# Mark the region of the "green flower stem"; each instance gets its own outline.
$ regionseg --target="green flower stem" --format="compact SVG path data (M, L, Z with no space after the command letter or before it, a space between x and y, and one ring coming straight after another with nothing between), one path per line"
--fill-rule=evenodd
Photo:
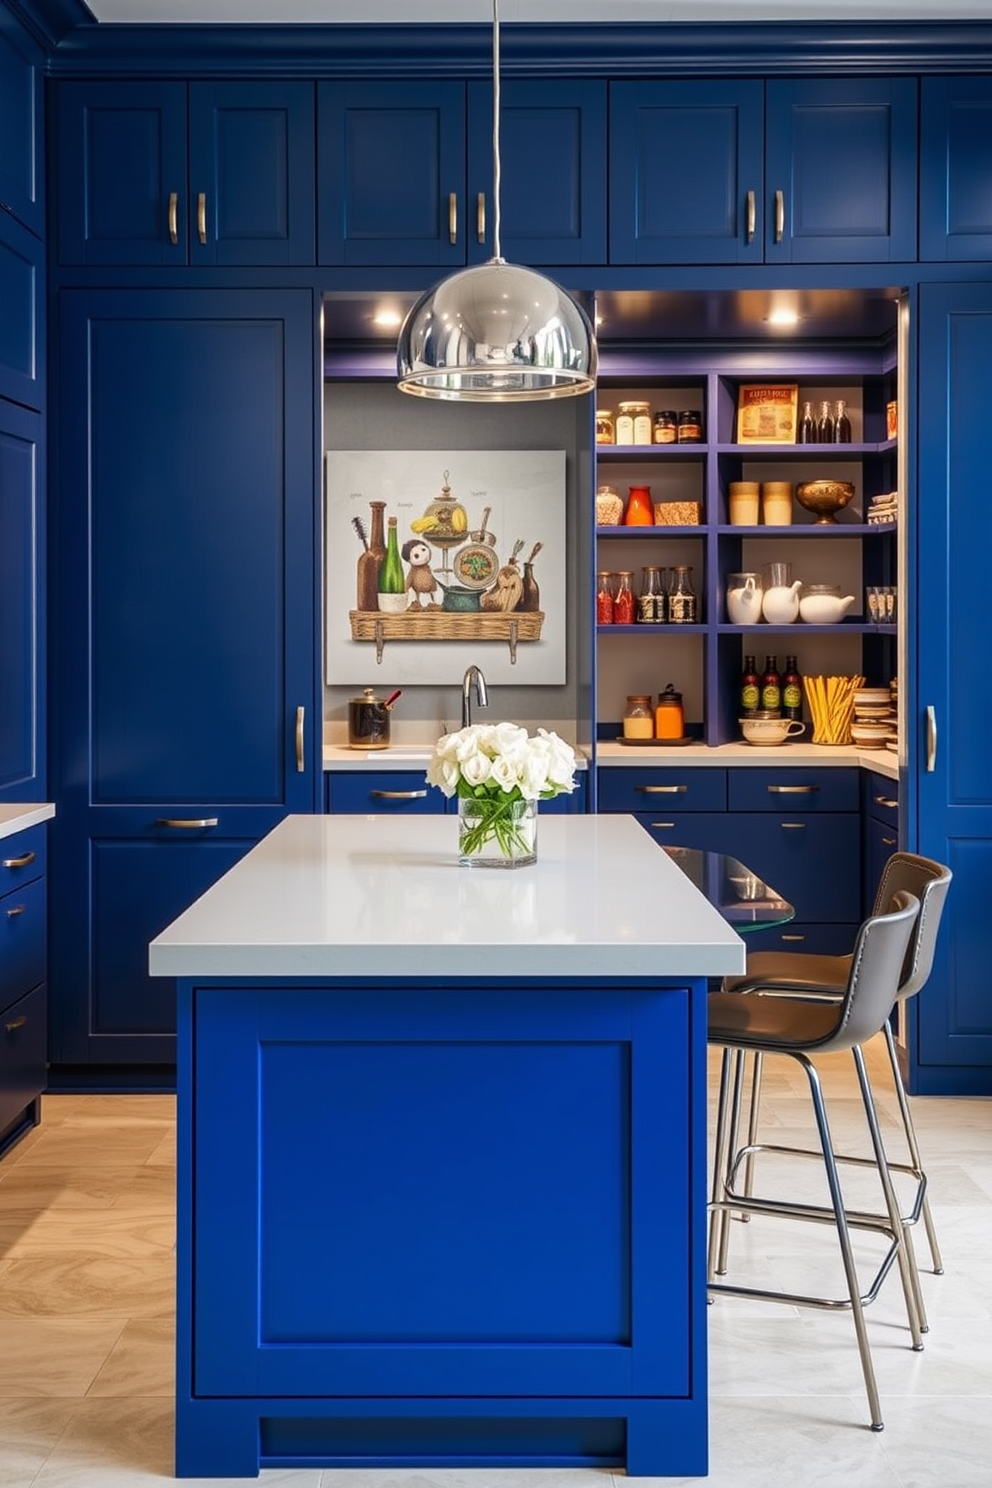
M467 856L477 854L489 840L495 840L504 856L524 855L530 852L530 844L517 818L518 808L526 803L518 790L511 793L502 792L496 797L467 790L459 798L471 802L478 815L478 820L462 832L460 843L462 852Z

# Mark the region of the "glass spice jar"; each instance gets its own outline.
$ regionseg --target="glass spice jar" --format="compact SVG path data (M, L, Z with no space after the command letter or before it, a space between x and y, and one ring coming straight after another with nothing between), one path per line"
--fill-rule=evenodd
M637 402L632 405L633 423L633 444L638 445L650 445L652 441L652 420L650 404L646 402Z
M634 411L638 404L631 402L621 402L618 407L615 423L616 442L620 445L632 445L634 441Z
M622 721L623 735L624 739L635 739L648 740L654 737L654 720L650 694L627 696L627 704Z
M692 565L678 565L673 568L673 580L668 596L668 615L671 623L691 624L696 622L697 616L698 600L692 582Z
M662 410L655 414L653 429L653 443L658 444L673 444L677 442L677 413L673 410Z
M612 410L604 409L597 409L595 416L595 436L597 444L613 444L615 440L614 416Z
M613 622L618 625L630 625L635 623L636 615L636 603L631 581L633 576L632 571L621 571L617 576L617 583L613 599Z
M666 616L666 598L662 578L662 569L657 566L644 566L642 570L642 579L638 599L638 621L648 623L664 622Z
M702 422L700 410L684 410L678 414L677 443L702 443Z
M606 625L614 623L614 594L613 590L614 576L610 571L599 571L597 577L596 614L596 625Z

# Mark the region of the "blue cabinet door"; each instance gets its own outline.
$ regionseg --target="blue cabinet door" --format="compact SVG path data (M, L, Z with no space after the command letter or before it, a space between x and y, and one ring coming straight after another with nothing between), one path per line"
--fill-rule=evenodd
M58 89L59 200L58 247L60 263L72 265L213 265L234 266L312 264L314 259L315 176L313 126L313 84L302 82L200 82L115 82L65 83Z
M920 258L927 261L976 260L987 262L992 256L992 153L988 147L992 134L992 78L986 77L930 77L921 80L920 201Z
M315 187L314 88L310 82L191 83L189 90L189 159L190 163L189 262L195 265L301 265L315 262Z
M43 684L44 633L42 617L44 557L44 498L43 469L44 449L40 416L0 402L0 679L0 800L37 799L44 797L44 707Z
M915 78L774 79L766 84L765 161L766 263L885 262L916 259L917 87Z
M462 82L318 83L318 259L322 265L420 265L450 267L466 263L468 226L465 209L465 88Z
M0 11L0 210L10 213L39 237L44 236L45 214L43 165L45 154L43 143L43 56L5 6Z
M988 896L992 882L992 692L984 682L988 628L988 554L992 545L992 508L987 498L988 448L988 370L992 363L992 284L922 285L919 311L920 437L918 456L918 532L915 580L918 618L916 688L909 698L910 788L915 797L917 850L949 865L955 874L942 922L935 966L927 987L910 1004L911 1075L914 1087L925 1093L992 1092L992 1008L988 995L988 970L992 949Z
M38 410L45 406L45 245L7 214L0 211L0 397Z
M722 80L702 82L615 82L610 89L610 261L614 263L742 263L763 261L763 85L760 81Z
M535 82L513 81L502 84L500 92L501 219L500 234L502 256L518 263L542 265L599 264L606 262L607 163L606 152L606 84L598 81L570 79ZM467 252L470 263L490 259L494 251L493 89L488 83L469 85L467 210L469 221Z
M182 265L186 263L188 214L186 87L184 83L145 80L107 83L74 82L59 85L57 96L58 188L58 254L60 262L71 265Z
M54 994L58 1029L67 1031L56 1056L64 1061L130 1059L149 1008L156 1009L145 1049L152 1062L163 1057L162 1012L171 995L145 972L147 938L178 909L170 864L183 861L175 842L239 842L238 853L291 812L317 809L321 784L315 648L314 309L310 291L152 291L68 292L61 307L60 458L57 570L53 608L59 648L58 818L53 828ZM196 855L222 872L230 852ZM206 884L198 867L183 903ZM163 897L154 899L157 872L162 871Z

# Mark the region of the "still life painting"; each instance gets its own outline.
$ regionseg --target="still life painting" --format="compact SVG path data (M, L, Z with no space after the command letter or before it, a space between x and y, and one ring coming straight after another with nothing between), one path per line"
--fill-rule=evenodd
M367 682L370 664L382 664L388 648L390 677L407 684L448 683L473 662L483 665L490 681L557 685L565 682L565 452L561 450L330 451L326 457L325 651L329 684Z

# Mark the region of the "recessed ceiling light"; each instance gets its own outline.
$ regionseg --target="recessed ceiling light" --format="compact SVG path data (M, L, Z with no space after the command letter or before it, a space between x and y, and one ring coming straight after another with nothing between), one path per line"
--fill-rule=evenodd
M384 329L395 329L402 325L404 317L401 311L394 308L382 308L373 314L373 324Z
M777 307L772 309L766 318L767 324L783 327L791 327L799 324L800 316L795 309L788 307Z

